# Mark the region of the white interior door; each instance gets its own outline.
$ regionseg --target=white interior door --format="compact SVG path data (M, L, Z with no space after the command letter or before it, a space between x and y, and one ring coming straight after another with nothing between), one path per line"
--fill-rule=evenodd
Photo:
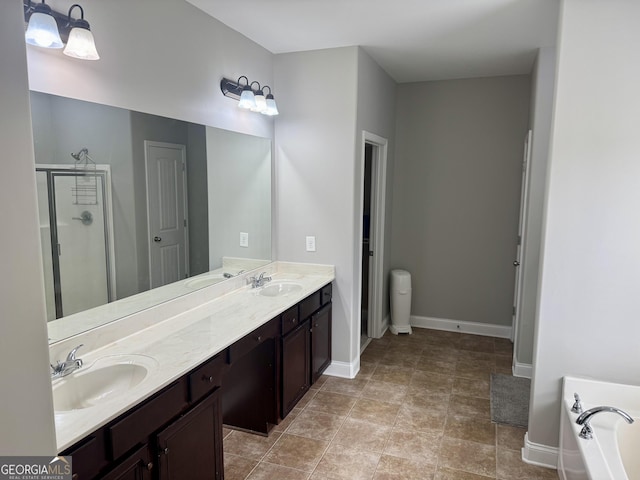
M185 145L145 141L145 151L149 253L150 288L158 287L188 277L188 265L186 197L185 171L186 167L186 149Z
M527 208L529 196L528 194L529 184L528 180L529 176L531 159L531 150L532 132L530 129L525 137L523 161L520 210L516 259L514 260L515 274L514 302L511 337L512 342L515 341L521 313L522 290L524 271L523 260L525 248L527 212Z

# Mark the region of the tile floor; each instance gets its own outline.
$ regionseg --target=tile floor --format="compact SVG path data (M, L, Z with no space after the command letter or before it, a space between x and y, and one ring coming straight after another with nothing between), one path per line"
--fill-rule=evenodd
M413 335L395 336L388 333L381 339L372 341L361 357L361 370L354 380L323 376L282 423L265 437L224 429L225 480L295 480L346 479L515 480L558 479L556 471L524 464L520 458L525 429L493 424L490 420L489 384L491 372L511 374L512 349L509 340L415 328Z

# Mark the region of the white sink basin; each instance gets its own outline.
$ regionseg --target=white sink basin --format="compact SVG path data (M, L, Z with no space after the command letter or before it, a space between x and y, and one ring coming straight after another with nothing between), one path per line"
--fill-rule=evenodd
M158 364L153 358L142 355L113 355L99 358L93 364L83 367L71 374L53 382L53 392L54 410L58 412L69 411L93 407L112 400L129 391L144 381L150 372L157 368Z
M286 296L289 294L298 292L302 289L302 285L294 282L288 281L274 281L260 288L257 293L260 295L269 297Z
M218 283L226 279L225 278L222 273L209 273L192 279L185 282L185 287L195 289L201 288Z

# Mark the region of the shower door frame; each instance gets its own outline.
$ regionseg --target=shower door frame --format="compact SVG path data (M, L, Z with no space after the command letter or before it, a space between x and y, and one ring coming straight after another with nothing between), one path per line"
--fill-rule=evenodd
M36 164L36 172L45 172L47 176L47 191L48 209L51 243L52 268L56 319L63 317L59 256L58 251L57 217L55 196L54 177L57 173L60 176L74 176L78 172L96 174L100 180L102 187L102 207L104 223L105 256L106 268L107 302L110 303L116 300L116 280L115 257L113 226L112 196L111 181L111 166L106 164L97 164L94 171L89 172L87 169L77 168L73 165L65 164Z

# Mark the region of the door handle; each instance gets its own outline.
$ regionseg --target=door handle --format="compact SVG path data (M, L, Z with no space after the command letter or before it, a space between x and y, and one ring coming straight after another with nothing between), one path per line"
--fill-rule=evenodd
M516 261L513 262L513 265L516 267L520 266L520 262L516 260Z
M373 251L369 251L369 256L372 257L374 256L374 252Z
M155 237L153 238L154 242L161 242L162 238L161 240L161 237L157 236L153 236Z

